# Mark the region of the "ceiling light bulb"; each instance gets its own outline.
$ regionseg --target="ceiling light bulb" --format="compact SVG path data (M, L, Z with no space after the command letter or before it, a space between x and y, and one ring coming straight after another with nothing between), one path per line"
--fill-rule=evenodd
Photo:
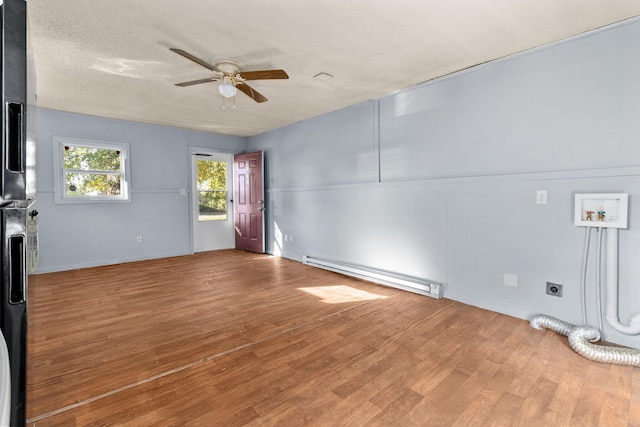
M231 79L228 75L223 78L223 82L218 86L219 94L226 98L231 98L235 96L237 92L236 88L233 84Z

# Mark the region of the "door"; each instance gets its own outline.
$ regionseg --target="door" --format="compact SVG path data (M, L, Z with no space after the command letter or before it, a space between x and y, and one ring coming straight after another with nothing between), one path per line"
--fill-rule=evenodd
M264 168L262 151L234 156L234 178L235 244L237 249L260 253L265 253L264 238L264 213L265 209L264 200L263 172Z
M234 248L233 211L230 195L233 163L231 155L219 154L192 154L192 192L193 232L194 252L198 252Z

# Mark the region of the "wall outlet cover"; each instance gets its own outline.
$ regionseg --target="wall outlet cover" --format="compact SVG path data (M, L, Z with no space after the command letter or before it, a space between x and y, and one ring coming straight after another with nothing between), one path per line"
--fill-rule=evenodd
M545 190L538 190L536 194L536 204L545 205L547 204L547 191Z
M518 276L514 274L505 273L504 276L504 282L503 282L505 286L514 287L518 287Z
M550 282L546 282L546 294L551 296L562 297L563 295L563 285L561 284Z

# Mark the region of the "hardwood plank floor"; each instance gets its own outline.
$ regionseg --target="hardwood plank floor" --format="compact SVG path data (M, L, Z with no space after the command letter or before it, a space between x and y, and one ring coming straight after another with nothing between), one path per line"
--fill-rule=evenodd
M243 426L329 426L453 426L564 426L640 426L640 369L600 364L586 360L571 350L565 337L531 329L527 322L448 300L437 300L363 282L280 258L229 250L158 260L31 276L29 293L28 418L31 426Z

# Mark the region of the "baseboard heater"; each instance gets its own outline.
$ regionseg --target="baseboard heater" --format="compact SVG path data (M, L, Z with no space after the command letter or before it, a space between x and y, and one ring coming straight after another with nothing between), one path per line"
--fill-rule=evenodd
M354 277L364 280L431 297L438 299L442 298L443 285L422 279L390 272L369 267L345 263L303 255L303 263L312 266Z

